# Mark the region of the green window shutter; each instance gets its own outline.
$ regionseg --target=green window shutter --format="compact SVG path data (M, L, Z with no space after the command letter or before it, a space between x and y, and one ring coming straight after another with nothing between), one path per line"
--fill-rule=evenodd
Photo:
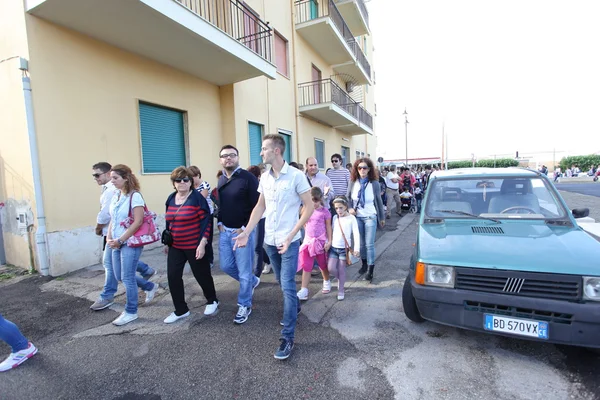
M319 140L315 140L315 158L316 158L320 168L322 168L325 166L324 147L324 141Z
M260 156L262 145L262 125L250 122L248 123L249 139L250 161L251 165L257 165L262 163L262 157Z
M143 173L169 173L179 166L186 165L186 161L184 127L184 117L182 112L168 109L144 103L139 104L142 152Z
M288 162L288 163L291 162L291 136L286 134L281 134L281 135L284 139L286 148L283 156L284 160Z

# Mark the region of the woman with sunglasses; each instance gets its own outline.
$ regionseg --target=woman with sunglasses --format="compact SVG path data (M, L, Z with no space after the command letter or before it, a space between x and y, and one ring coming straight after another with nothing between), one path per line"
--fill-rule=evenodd
M358 274L363 274L368 271L365 280L372 281L374 268L375 256L375 241L376 231L378 223L383 228L385 224L385 213L383 203L381 199L381 187L378 178L377 173L372 161L368 158L359 158L354 164L351 173L351 180L348 188L347 197L349 200L349 210L350 214L355 215L357 219L360 235L360 250L362 265Z
M175 310L163 322L169 324L189 316L190 312L185 300L184 285L182 277L185 263L189 262L193 275L201 287L207 302L204 315L212 315L216 313L219 305L210 266L212 255L211 231L212 219L207 201L193 186L194 173L188 168L181 166L171 172L171 181L175 190L168 198L166 202L166 213L165 217L167 228L171 231L173 240L168 249L167 266L168 283Z

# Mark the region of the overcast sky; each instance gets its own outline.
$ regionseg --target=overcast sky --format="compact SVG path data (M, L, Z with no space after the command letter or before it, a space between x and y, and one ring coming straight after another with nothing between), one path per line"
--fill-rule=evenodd
M470 158L473 152L479 159L494 154L530 153L556 150L558 160L562 154L588 154L600 151L600 0L370 0L368 4L375 49L376 86L378 154L386 158L404 158L404 120L401 114L406 106L408 114L408 158L439 157L441 153L443 123L449 140L449 159Z

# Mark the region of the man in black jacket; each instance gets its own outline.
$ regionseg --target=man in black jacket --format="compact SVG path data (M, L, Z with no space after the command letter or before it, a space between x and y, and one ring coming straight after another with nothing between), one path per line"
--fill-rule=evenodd
M241 283L238 295L238 311L234 319L234 323L241 324L246 322L252 310L252 298L254 290L261 280L253 274L255 240L256 232L250 233L247 246L234 249L234 239L244 231L259 197L257 177L239 166L239 152L233 145L224 145L220 151L220 162L223 168L223 175L219 178L218 185L219 203L218 228L220 232L219 245L219 252L220 266L223 271Z

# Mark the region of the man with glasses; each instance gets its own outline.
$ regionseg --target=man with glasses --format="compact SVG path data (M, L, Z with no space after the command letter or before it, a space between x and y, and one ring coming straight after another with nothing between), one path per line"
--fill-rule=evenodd
M114 194L118 192L111 180L110 176L111 164L104 162L100 162L93 165L93 172L92 176L98 185L102 186L102 191L100 199L100 210L97 216L97 222L95 230L96 235L103 236L103 246L102 250L104 251L106 246L106 239L107 231L111 218L109 211L110 205ZM115 272L106 270L105 285L98 301L91 305L90 309L97 311L107 308L114 303L113 297L117 290L117 279L108 275ZM142 276L144 280L148 281L157 272L143 262L139 260L136 269ZM155 283L154 289L146 292L146 303L150 302L154 297L159 285Z
M241 324L246 322L252 310L252 299L254 291L261 281L253 272L256 234L252 231L248 235L248 245L244 247L238 247L234 249L235 238L244 233L252 212L259 198L258 185L258 179L250 172L240 167L238 149L231 145L224 145L220 151L220 162L223 169L223 173L218 182L219 203L218 228L220 232L219 239L219 256L221 269L240 284L238 295L238 311L234 319L234 323Z
M350 180L350 171L343 166L343 160L341 155L336 153L331 156L331 161L333 168L329 169L326 174L330 179L333 189L334 193L339 196L340 195L345 195L347 191Z
M319 171L319 167L318 162L315 157L310 157L306 159L306 165L307 169L306 174L311 187L318 187L322 190L326 204L330 204L336 196L336 192L332 189L332 183L329 177Z

